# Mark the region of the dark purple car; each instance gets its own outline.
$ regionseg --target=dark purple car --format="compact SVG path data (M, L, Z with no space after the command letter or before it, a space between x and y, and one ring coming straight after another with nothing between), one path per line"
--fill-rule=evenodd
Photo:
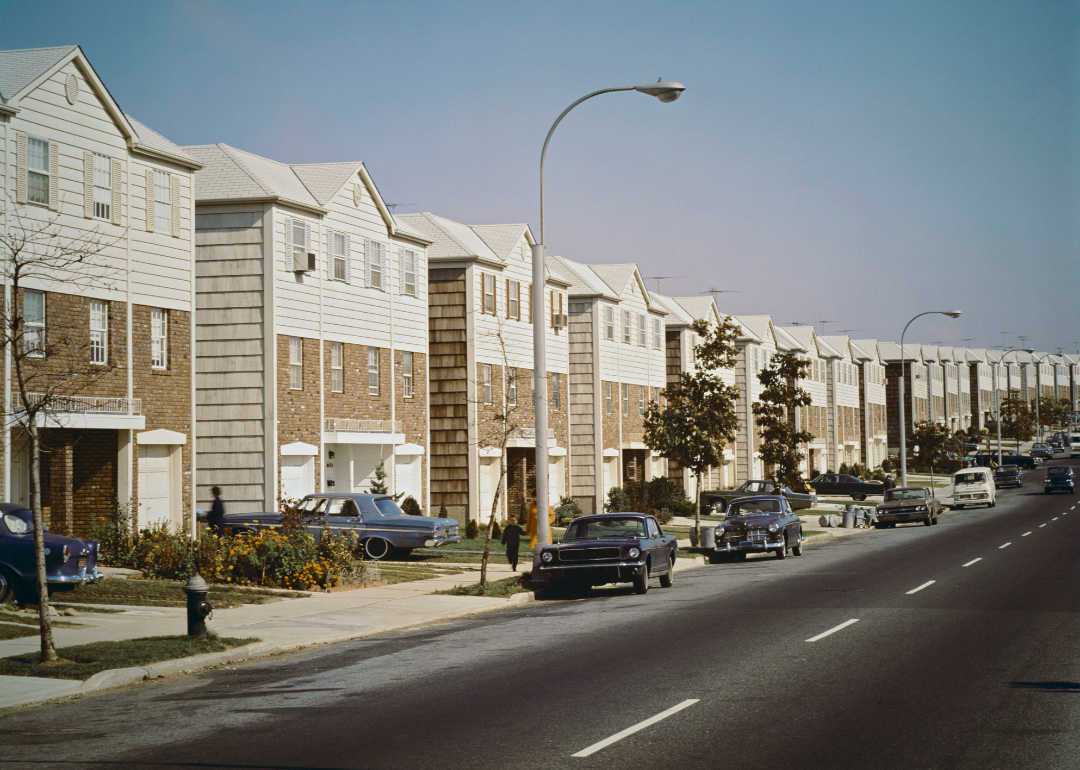
M35 572L32 513L22 505L3 503L0 507L0 604L7 602L19 594L32 594L35 589ZM98 543L54 534L45 530L45 552L47 580L53 590L100 581L101 575L97 568Z

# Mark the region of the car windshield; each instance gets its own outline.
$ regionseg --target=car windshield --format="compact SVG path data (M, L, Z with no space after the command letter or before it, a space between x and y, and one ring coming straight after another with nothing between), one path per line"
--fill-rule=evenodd
M728 512L728 517L760 513L781 513L781 504L779 500L771 499L759 500L740 501L731 505Z
M636 517L601 518L600 519L578 520L571 523L564 536L563 542L581 540L616 537L645 537L645 526L644 519Z
M986 481L983 473L979 472L980 473L959 473L954 476L954 484L962 484L981 483Z
M1048 444L1046 443L1035 443L1032 448L1039 449L1044 449L1048 448Z
M321 513L325 507L327 502L327 498L307 498L302 501L297 509L302 513L311 515Z
M404 513L392 498L391 497L375 499L374 504L379 511L385 516L404 516Z
M898 500L921 499L927 498L927 490L920 488L899 488L886 491L885 500Z
M24 509L9 511L3 515L4 524L10 533L14 535L22 535L31 533L33 529L32 514L29 510Z
M1047 469L1047 476L1069 476L1073 474L1072 468L1062 467L1052 467Z
M1019 466L1002 466L995 472L999 475L1018 475L1020 471Z
M772 485L768 482L758 481L748 481L741 486L738 491L758 493L769 491Z

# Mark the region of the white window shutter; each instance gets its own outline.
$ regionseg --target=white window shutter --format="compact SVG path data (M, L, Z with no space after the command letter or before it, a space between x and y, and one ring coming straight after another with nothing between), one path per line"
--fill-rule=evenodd
M284 220L285 228L285 270L289 271L292 267L293 253L293 225L291 219L287 218Z
M148 168L145 173L146 189L146 229L149 233L155 231L156 210L155 199L155 179L153 169Z
M415 260L416 274L416 283L417 299L426 300L426 276L421 276L421 271L427 269L421 252L418 252Z
M59 164L58 160L59 150L59 144L50 140L49 145L49 181L50 185L49 198L49 208L55 211L59 211Z
M375 244L369 239L365 239L365 287L371 287L371 263L374 256L373 251Z
M114 159L112 162L112 171L111 175L112 189L112 199L111 214L113 224L122 225L121 206L121 183L122 165L120 161Z
M172 237L180 238L180 180L178 175L174 173L170 175L171 181L171 209Z
M94 213L94 153L89 151L84 151L84 218L92 218Z
M399 294L404 295L405 293L405 277L407 266L406 261L409 257L409 251L398 247L398 262L399 284Z
M311 223L306 222L304 223L305 229L305 247L304 264L307 265L307 254L312 252L311 237Z
M351 283L351 236L345 233L345 248L344 252L345 260L345 279L346 283Z
M16 202L19 204L24 204L28 202L27 182L27 134L19 132L16 137L16 161L17 169Z

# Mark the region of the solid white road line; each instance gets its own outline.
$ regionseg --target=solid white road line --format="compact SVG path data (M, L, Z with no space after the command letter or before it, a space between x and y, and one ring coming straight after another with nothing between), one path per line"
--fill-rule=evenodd
M1001 546L999 546L999 550L1002 549L1003 549L1011 545L1011 542L1007 542Z
M851 625L858 622L858 619L851 619L824 632L806 640L806 642L815 642Z
M906 592L907 596L918 592L928 587L937 581L931 580L923 584L910 591Z
M1028 536L1033 533L1030 531L1023 533L1022 537L1024 537Z
M633 734L666 718L699 702L699 699L688 699L673 707L590 746L570 756L573 757L587 757L620 740Z
M978 557L964 564L963 567L967 567L972 565L982 560L982 557Z

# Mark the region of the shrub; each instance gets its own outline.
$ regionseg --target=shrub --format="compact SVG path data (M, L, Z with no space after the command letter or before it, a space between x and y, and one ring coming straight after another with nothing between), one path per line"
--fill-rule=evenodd
M419 504L412 496L407 496L401 505L401 509L405 514L419 516L423 515L422 511Z
M494 524L492 532L492 540L501 540L502 536L502 530L498 521L497 520Z
M466 539L476 539L479 534L479 529L477 521L471 518L468 518L466 524L465 533Z
M131 566L142 571L149 578L183 579L195 573L197 565L196 555L190 538L182 533L171 532L167 524L159 526L155 525L140 531L136 537L132 551Z
M98 562L103 566L126 567L131 565L134 545L131 510L130 504L124 505L115 500L112 509L103 517L99 518L90 529L89 539L99 543Z
M621 488L617 487L613 487L609 490L605 507L605 511L611 513L630 511L631 509L629 495Z
M668 507L664 507L655 514L658 521L662 526L672 521L675 515Z
M583 512L578 502L572 498L566 497L561 497L558 506L554 508L556 525L565 525L574 519L583 515Z
M841 463L838 473L842 474L850 474L850 469L846 463Z
M889 456L883 460L880 467L886 473L891 473L896 472L899 468L899 458L894 456Z
M674 515L693 516L694 504L686 495L681 485L665 477L657 477L645 482L628 481L623 488L613 487L609 492L605 510L609 512L621 512L632 511L645 512L649 509L661 510L667 507Z
M444 519L448 518L448 512L445 503L441 503L438 514L438 518L442 518Z

